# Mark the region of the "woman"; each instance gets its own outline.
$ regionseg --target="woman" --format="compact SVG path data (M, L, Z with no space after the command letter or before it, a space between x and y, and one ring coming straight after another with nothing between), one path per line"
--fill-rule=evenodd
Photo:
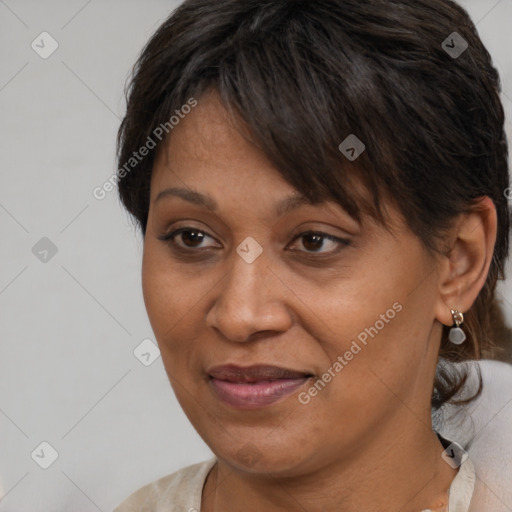
M115 510L276 511L475 511L475 464L455 438L446 439L433 429L432 414L449 401L475 398L482 389L477 385L468 398L467 369L454 363L478 358L491 346L489 313L508 248L509 216L505 192L508 187L507 147L497 73L466 12L449 0L188 0L165 21L141 53L128 92L128 108L119 133L119 193L126 208L135 217L144 235L143 288L146 307L172 387L189 420L214 453L215 459L180 471L138 491Z

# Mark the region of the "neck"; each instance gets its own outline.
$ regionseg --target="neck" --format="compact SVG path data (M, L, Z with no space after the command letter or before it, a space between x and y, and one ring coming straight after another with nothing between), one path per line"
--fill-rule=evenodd
M405 420L402 416L399 428L395 427L361 443L364 448L355 452L344 458L340 456L323 465L308 471L297 472L294 477L280 475L269 470L257 474L240 471L221 458L208 477L203 493L203 504L201 510L207 512L232 512L236 511L257 512L264 510L269 512L300 511L320 512L327 510L346 512L356 510L378 510L382 512L419 512L426 509L437 509L457 472L444 462L441 456L443 448L436 435L431 428L430 420L423 422L410 413Z

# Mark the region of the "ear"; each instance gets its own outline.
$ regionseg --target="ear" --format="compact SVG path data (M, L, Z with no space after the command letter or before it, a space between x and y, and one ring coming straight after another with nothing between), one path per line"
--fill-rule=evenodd
M493 255L497 229L497 218L496 209L491 199L486 196L475 201L474 205L469 213L461 214L449 232L449 246L447 251L441 258L439 269L439 298L436 308L436 319L443 324L449 326L454 324L450 310L454 309L464 313L468 311L476 299L486 280Z

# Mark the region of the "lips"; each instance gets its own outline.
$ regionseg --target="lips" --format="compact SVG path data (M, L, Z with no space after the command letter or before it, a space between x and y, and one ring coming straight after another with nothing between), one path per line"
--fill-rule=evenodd
M248 367L241 367L233 365L225 365L212 368L208 371L211 387L215 395L226 404L239 409L255 409L269 406L292 394L314 376L311 373L273 366L265 365L256 365Z

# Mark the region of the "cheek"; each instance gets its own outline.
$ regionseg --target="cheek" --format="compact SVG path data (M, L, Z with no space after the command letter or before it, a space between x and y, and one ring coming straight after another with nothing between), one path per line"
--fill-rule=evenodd
M204 286L199 285L200 280L185 278L178 266L171 261L164 248L159 247L160 241L145 241L142 269L142 286L144 300L149 319L159 345L168 345L169 341L182 339L184 329L191 324L189 318L198 314L198 306L204 293Z
M343 356L344 360L342 373L343 377L335 383L336 391L350 403L355 414L360 420L378 417L405 404L412 410L423 405L429 400L430 388L429 376L436 361L436 354L433 348L431 335L432 319L427 312L430 306L424 294L419 294L423 297L421 301L415 296L406 296L394 303L396 309L380 308L372 311L377 314L366 316L359 330L351 338L350 346L345 345Z
M407 382L413 382L423 367L431 364L430 340L435 304L435 276L421 246L410 243L408 255L401 251L378 258L365 258L364 264L354 266L350 278L338 282L334 281L322 290L310 290L309 296L313 311L317 312L324 331L315 337L322 341L323 349L332 365L342 356L341 366L336 364L335 375L344 375L347 380L339 389L341 393L350 388L352 393L362 396L377 392L376 387L402 392L407 386Z

